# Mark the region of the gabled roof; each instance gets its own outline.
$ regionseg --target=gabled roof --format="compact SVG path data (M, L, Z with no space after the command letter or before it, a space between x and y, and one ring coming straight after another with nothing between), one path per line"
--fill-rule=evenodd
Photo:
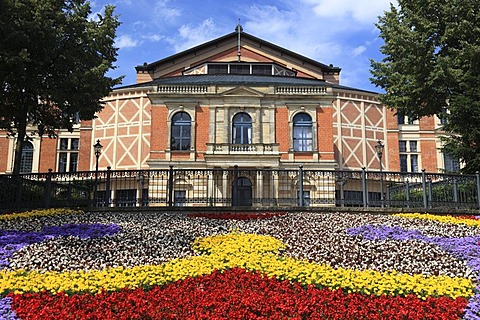
M223 41L232 39L236 41L238 36L236 31L215 39L178 53L152 63L145 63L134 68L138 71L152 71L159 65L172 62L183 56L185 56L208 47L212 46ZM331 65L327 65L314 60L274 44L266 41L244 32L241 33L241 39L245 38L258 43L265 47L269 47L286 55L288 55L300 60L303 60L327 72L340 73L341 68Z

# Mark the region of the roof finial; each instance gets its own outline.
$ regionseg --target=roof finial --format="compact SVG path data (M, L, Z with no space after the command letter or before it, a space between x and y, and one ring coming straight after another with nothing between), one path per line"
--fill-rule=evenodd
M238 62L242 61L241 60L241 34L243 31L243 29L240 23L240 19L238 19L238 24L235 29L238 35L238 45L237 43L238 48L237 50Z

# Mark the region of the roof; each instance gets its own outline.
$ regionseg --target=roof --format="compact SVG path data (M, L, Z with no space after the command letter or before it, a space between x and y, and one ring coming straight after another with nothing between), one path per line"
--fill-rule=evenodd
M138 71L146 71L153 70L157 66L161 64L168 63L174 61L180 57L214 45L219 42L232 38L237 42L238 32L233 32L228 34L210 41L178 53L152 63L146 63L142 65L137 66L136 69ZM306 61L317 67L321 68L327 72L340 72L341 68L331 65L327 65L314 60L264 40L244 32L242 32L240 37L246 38L259 43L263 46L267 46L291 56L292 56L298 59Z
M349 90L376 94L378 93L373 92L330 83L323 80L297 77L257 75L243 75L223 74L221 75L187 75L163 78L159 78L149 82L140 83L116 88L114 89L121 89L138 88L162 85L234 85L238 86L242 85L254 87L256 86L277 85L282 86L286 85L291 86L319 86L332 87L333 89L344 90Z

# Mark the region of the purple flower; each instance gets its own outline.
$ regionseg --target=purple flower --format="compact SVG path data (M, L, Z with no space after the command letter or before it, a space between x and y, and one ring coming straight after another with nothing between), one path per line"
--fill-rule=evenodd
M19 319L16 315L16 314L11 308L12 298L8 297L6 297L0 299L0 319L13 320Z
M75 236L81 239L104 237L105 236L110 236L121 231L121 227L114 224L65 224L67 225L55 226L48 226L38 232L14 231L10 231L0 230L0 269L7 267L9 265L8 260L13 254L15 252L28 245L40 242L62 236Z
M347 233L356 236L361 236L365 239L370 240L396 240L400 241L413 240L419 240L431 244L436 244L442 249L448 252L454 256L465 261L470 268L477 273L477 283L480 282L480 251L480 236L467 237L461 238L437 237L430 237L423 235L420 231L414 230L408 230L398 227L391 227L384 225L369 225L360 227L347 229ZM480 319L480 283L476 288L476 294L470 299L465 312L465 319Z

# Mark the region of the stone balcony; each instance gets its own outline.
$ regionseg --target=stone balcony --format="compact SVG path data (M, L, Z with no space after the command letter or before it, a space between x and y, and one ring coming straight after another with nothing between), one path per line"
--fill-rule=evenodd
M273 143L267 144L262 143L250 144L240 144L218 143L207 143L207 155L279 155L278 144Z

